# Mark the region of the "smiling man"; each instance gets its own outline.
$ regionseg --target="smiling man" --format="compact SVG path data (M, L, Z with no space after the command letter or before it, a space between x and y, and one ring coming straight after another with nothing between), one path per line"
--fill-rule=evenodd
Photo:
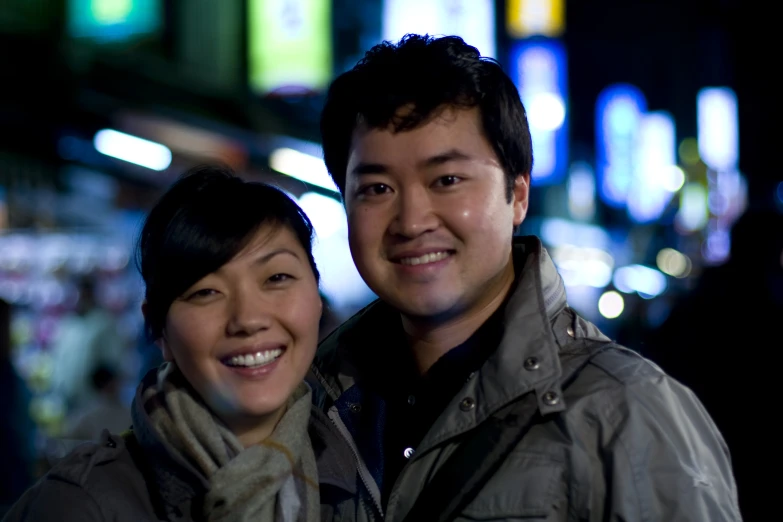
M315 403L337 429L348 462L319 462L323 519L344 520L667 520L739 520L736 493L727 447L694 394L635 353L616 345L568 307L563 283L545 249L536 237L513 237L527 214L532 150L525 113L516 88L501 68L456 37L435 38L411 35L396 44L385 43L371 49L355 68L338 77L330 88L321 123L325 162L343 196L348 218L350 246L358 271L380 298L336 330L321 344L311 376Z

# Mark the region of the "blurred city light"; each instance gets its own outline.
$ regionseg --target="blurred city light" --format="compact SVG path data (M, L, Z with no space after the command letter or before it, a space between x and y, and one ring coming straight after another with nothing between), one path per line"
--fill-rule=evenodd
M170 166L172 159L172 152L164 145L110 129L104 129L97 132L92 143L96 150L105 155L157 171L163 171Z
M619 317L624 310L624 299L620 294L614 291L607 291L601 295L598 301L598 308L601 315L608 319L613 319Z
M237 138L228 136L215 129L209 129L181 122L165 117L148 113L127 111L116 117L120 127L133 134L145 136L149 139L165 144L173 153L188 156L199 160L214 161L225 163L240 171L244 170L247 160L246 146Z
M701 157L708 167L717 171L737 168L739 151L737 98L733 90L723 87L701 89L697 96L698 148Z
M595 177L591 165L585 162L575 162L570 169L567 188L568 192L568 202L569 212L572 218L584 220L592 219L595 213L595 204L596 188Z
M661 186L667 191L674 193L679 191L683 187L686 180L685 174L681 168L675 165L664 168L660 173L661 174L660 179Z
M702 254L704 258L708 263L715 264L723 263L729 258L731 245L730 232L724 228L719 228L709 232L706 237L702 245Z
M558 218L547 218L541 221L540 234L541 238L545 243L554 247L564 245L572 245L582 247L595 248L608 251L610 249L611 241L609 234L602 228L598 226L584 223L577 223Z
M582 247L571 245L561 245L553 249L552 258L558 268L566 286L588 286L596 288L604 288L611 282L614 260L608 252L596 248Z
M327 86L332 76L332 65L333 61L331 0L249 0L247 4L248 16L248 71L250 87L256 92L263 94L293 95L319 90Z
M614 274L613 281L614 286L623 293L637 293L644 298L650 298L658 296L665 291L667 287L666 278L663 273L653 268L637 264L622 267L617 269Z
M700 161L698 143L696 139L691 137L682 140L678 148L678 152L680 160L683 164L689 166L694 165Z
M321 291L328 299L333 308L338 310L365 304L373 298L373 294L359 274L351 255L348 240L347 220L344 207L337 199L314 192L306 192L298 198L293 198L301 207L313 224L315 231L315 239L313 245L313 256L321 276L319 286Z
M102 42L121 41L135 36L153 33L160 30L163 24L163 8L161 0L67 0L67 31L70 36L76 38L87 38Z
M701 254L708 263L719 264L727 261L730 251L730 226L743 212L747 202L747 187L744 177L737 171L739 151L739 135L737 97L732 89L724 87L713 87L700 90L697 96L698 144L701 157L705 163L715 173L707 177L707 208L714 217L707 228Z
M566 174L568 153L568 110L566 105L567 91L567 74L566 51L562 44L555 40L526 40L514 43L510 55L510 76L514 80L527 111L535 160L531 176L533 183L542 184L559 183Z
M691 232L702 229L707 224L708 218L708 197L706 189L699 183L692 182L685 185L680 194L680 207L675 217L675 224L684 232Z
M668 180L672 173L676 173L676 137L674 120L669 114L661 111L648 113L641 115L636 149L634 153L636 167L628 193L627 203L629 216L637 223L651 222L659 218L671 199L673 191L667 189L674 186L680 179Z
M724 222L732 223L744 212L747 204L747 182L744 176L736 170L732 170L719 171L710 185L708 200L708 207L713 214L722 218Z
M618 208L625 206L631 187L635 169L635 144L637 143L642 116L647 109L645 96L638 88L627 84L615 84L606 88L600 93L596 105L596 171L599 196L609 205Z
M552 37L559 37L565 30L565 0L508 0L506 4L506 29L509 35L514 38L521 38L538 35Z
M383 0L382 40L396 41L408 33L439 35L457 35L478 49L482 56L496 57L496 39L495 2L491 0Z
M690 274L692 267L692 263L689 257L674 249L670 248L664 248L656 255L656 264L661 271L666 274L676 278L682 278L686 277Z
M566 110L563 99L558 94L544 92L532 96L529 104L526 108L528 119L530 125L544 131L554 131L561 127L565 119Z
M344 230L347 232L347 220L344 207L339 201L334 198L313 192L307 192L297 199L299 205L312 222L316 235L316 240L326 240L335 234Z
M274 150L270 155L269 164L272 169L281 173L303 181L312 185L336 192L340 192L332 179L322 159L290 148L285 147Z

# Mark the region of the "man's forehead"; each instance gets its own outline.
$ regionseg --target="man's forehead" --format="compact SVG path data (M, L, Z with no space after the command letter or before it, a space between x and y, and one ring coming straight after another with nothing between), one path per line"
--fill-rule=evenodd
M374 131L387 132L394 134L414 131L433 123L446 126L452 125L460 119L468 119L479 124L479 107L462 107L446 104L441 105L424 113L415 105L411 103L400 106L391 117L376 121L364 114L357 115L356 124L354 128L354 135L359 135Z

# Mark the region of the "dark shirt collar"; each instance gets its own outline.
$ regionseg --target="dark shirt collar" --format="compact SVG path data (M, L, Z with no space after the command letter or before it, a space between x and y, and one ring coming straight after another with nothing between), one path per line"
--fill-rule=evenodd
M463 343L451 349L438 359L424 375L419 374L404 331L399 313L384 304L385 312L377 316L383 323L367 320L365 327L376 331L375 337L380 341L372 348L363 343L351 346L351 357L362 370L364 385L387 399L402 393L422 393L456 381L463 382L485 362L497 348L504 334L504 320L506 306L515 288L526 259L525 248L514 248L514 261L515 278L504 300L495 312ZM381 337L376 334L380 331L385 332ZM445 386L451 390L454 386Z

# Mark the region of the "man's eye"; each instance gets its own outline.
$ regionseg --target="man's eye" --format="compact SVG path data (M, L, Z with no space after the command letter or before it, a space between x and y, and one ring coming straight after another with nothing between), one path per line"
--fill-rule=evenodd
M391 189L388 185L381 183L377 183L369 185L362 187L359 191L359 195L370 196L375 196L382 195L386 193L391 191Z
M448 176L443 176L439 178L436 182L437 185L442 186L451 186L459 183L462 179L455 175L446 175Z

